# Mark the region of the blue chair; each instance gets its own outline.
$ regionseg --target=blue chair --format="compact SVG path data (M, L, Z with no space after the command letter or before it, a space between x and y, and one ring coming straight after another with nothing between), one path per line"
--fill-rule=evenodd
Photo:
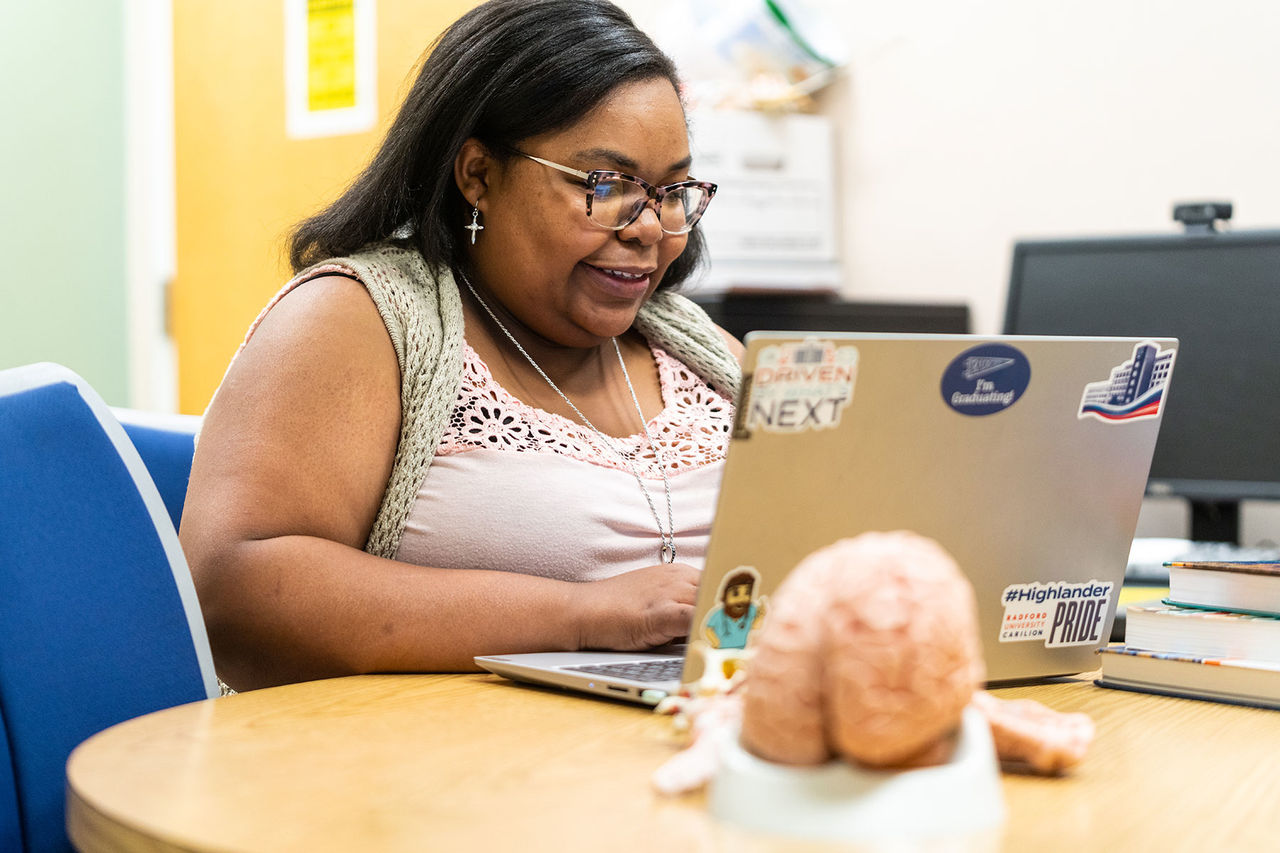
M8 744L8 735L4 724L2 712L0 715L0 851L16 851L22 849L22 838L16 785L13 774L13 763Z
M65 827L65 763L72 749L87 737L124 720L170 706L219 695L203 621L191 578L171 520L136 449L101 398L77 374L57 365L42 364L0 371L0 719L7 737L22 849L32 853L71 850ZM5 775L0 769L0 848L11 849L5 833Z
M200 416L156 413L124 408L112 407L112 414L120 421L133 445L137 450L158 490L175 529L179 528L194 453L195 437L201 422Z

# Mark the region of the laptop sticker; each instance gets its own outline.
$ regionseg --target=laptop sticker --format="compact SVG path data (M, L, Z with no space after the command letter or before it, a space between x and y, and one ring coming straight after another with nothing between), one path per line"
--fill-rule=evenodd
M941 379L941 393L946 404L961 414L969 416L984 416L999 413L1013 405L1025 391L1030 382L1031 370L1029 361L1020 350L1005 344L985 344L968 349L952 360Z
M766 346L760 351L750 382L750 393L745 420L746 430L759 428L775 432L794 433L831 428L839 424L843 412L852 400L858 364L858 349L852 345L836 345L833 341L808 338L801 342L789 342Z
M1157 416L1160 411L1176 353L1173 349L1162 350L1157 343L1144 341L1135 346L1132 358L1113 368L1108 379L1086 384L1077 418L1094 417L1106 423L1120 423Z
M1040 641L1049 648L1103 643L1102 633L1115 583L1093 580L1086 582L1052 582L1044 584L1038 582L1008 585L1001 594L1004 611L998 642Z
M759 572L752 566L739 566L727 574L719 586L717 593L717 603L708 613L703 622L703 639L714 649L745 649L752 631L761 625L767 608L767 597L760 594L761 586Z

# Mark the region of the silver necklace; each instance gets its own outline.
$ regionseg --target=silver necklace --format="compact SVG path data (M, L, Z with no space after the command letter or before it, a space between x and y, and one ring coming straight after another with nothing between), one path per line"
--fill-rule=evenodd
M542 378L575 413L582 422L597 436L601 443L626 463L638 483L653 517L661 539L659 558L663 563L674 563L676 555L671 491L664 458L650 432L636 393L631 381L616 337L611 338L624 378L640 420L645 435L659 465L665 491L667 515L667 529L665 530L651 495L644 483L633 458L618 448L612 439L604 435L554 382L499 319L465 276L459 271L459 276L472 295L496 325Z

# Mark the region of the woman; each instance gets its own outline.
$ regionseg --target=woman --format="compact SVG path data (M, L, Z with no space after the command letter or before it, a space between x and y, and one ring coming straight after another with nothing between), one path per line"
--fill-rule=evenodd
M471 669L476 654L581 648L639 649L687 635L730 422L740 346L689 302L668 292L695 268L702 246L694 225L716 188L689 178L689 146L674 66L622 12L603 0L493 0L461 18L436 43L376 157L340 200L296 229L291 256L297 275L256 321L205 415L180 534L192 568L220 673L236 689L357 672Z

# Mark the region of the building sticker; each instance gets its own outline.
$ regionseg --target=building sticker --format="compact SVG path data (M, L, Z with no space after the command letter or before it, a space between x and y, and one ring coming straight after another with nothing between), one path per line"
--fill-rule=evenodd
M837 346L833 341L808 338L801 342L790 342L766 346L760 351L751 380L745 425L747 429L758 428L778 432L801 432L832 427L838 424L844 410L852 400L858 364L858 349L852 345Z
M952 360L941 379L941 394L947 405L961 414L972 416L984 416L998 413L1012 406L1029 386L1031 372L1029 361L1020 350L1004 344L984 344L967 350Z
M1103 645L1102 632L1114 586L1113 582L1102 582L1095 579L1084 583L1074 582L1026 583L1007 586L1002 595L1004 610L999 637L1000 642L1041 642L1050 648L1079 645Z
M1094 417L1106 423L1116 423L1152 417L1159 415L1176 354L1174 349L1163 350L1153 341L1143 341L1135 346L1132 358L1113 368L1108 379L1086 384L1077 418Z

